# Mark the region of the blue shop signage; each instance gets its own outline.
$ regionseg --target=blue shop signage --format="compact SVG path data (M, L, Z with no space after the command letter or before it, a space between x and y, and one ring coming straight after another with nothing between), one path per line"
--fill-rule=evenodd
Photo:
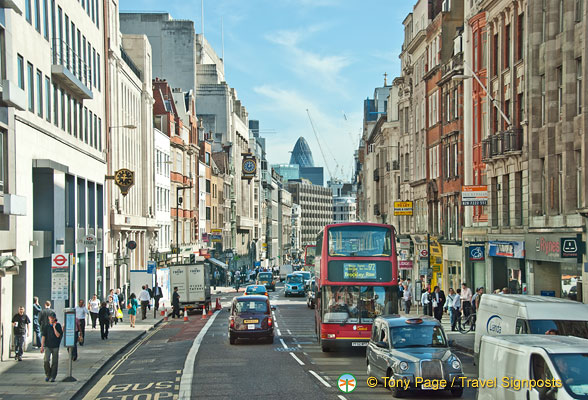
M489 256L496 257L501 257L516 258L520 259L525 258L525 241L489 241Z

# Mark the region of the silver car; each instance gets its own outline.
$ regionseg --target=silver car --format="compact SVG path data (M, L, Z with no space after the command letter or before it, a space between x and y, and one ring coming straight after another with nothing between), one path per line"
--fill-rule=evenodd
M372 328L372 335L366 351L367 367L367 374L381 382L392 391L395 397L402 397L407 390L450 390L453 396L461 397L463 390L460 377L464 376L461 363L458 357L452 353L441 325L437 320L429 317L415 318L409 318L394 315L375 318Z

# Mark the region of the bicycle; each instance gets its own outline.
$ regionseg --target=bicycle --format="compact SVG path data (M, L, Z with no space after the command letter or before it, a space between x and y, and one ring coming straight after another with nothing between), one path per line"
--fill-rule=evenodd
M476 313L472 311L467 317L463 315L460 316L460 320L458 322L458 328L459 332L463 334L467 333L471 331L475 331Z

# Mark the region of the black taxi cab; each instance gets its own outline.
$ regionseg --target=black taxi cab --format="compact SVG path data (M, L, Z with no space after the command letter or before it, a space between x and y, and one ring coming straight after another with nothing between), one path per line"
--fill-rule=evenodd
M267 343L273 343L274 339L274 326L271 312L276 307L271 307L268 296L256 295L234 297L229 313L229 340L230 344L235 344L238 339L265 339Z
M374 320L372 328L372 335L366 350L367 374L383 382L393 393L393 397L400 397L410 390L450 390L452 395L456 397L462 397L463 387L459 386L463 373L461 361L450 349L445 333L439 321L430 317L408 318L397 315L380 316Z
M268 272L262 271L264 272L259 272L256 279L256 284L261 285L265 285L266 290L271 290L275 292L275 281L272 272Z

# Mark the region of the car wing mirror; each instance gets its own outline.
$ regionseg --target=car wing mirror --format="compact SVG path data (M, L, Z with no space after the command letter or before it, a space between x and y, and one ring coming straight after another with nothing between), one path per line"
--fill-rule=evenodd
M376 341L376 346L380 348L388 348L388 344L386 342L382 341L378 341L377 343Z
M455 340L448 340L448 346L453 347L455 343Z
M276 306L271 306L271 310L274 311L276 310Z

